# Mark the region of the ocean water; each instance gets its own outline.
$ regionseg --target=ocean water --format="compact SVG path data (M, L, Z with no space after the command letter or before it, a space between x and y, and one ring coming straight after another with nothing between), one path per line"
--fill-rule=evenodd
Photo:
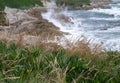
M120 0L111 0L115 2L120 2Z
M92 42L101 44L105 49L110 50L116 50L120 51L120 4L110 4L111 8L109 9L103 9L99 8L88 10L76 10L68 11L67 8L62 10L63 11L57 12L52 8L49 8L47 13L43 13L42 16L50 22L51 22L55 25L61 28L60 29L60 30L66 32L70 33L70 35L64 35L68 38L73 38L73 40L82 36L83 36L88 40L93 40ZM70 22L61 22L61 21L58 17L63 14L70 18L69 19Z

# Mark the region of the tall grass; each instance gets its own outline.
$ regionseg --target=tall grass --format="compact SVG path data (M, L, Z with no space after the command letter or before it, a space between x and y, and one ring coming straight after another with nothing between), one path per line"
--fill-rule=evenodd
M71 55L67 50L61 49L63 50L58 50L51 52L47 52L42 49L42 47L40 48L34 46L24 47L19 47L12 43L13 44L7 44L4 42L0 42L0 82L3 83L119 83L120 81L119 77L120 77L120 53L118 52L113 52L111 51L106 53L107 55L107 57L103 59L103 58L90 57L78 56L81 54L75 54L77 53ZM90 55L93 56L95 55Z

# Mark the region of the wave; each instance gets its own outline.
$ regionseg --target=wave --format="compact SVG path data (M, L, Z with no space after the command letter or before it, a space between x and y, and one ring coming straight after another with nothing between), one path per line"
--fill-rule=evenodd
M113 6L109 9L103 9L99 8L90 10L89 11L93 12L102 13L110 15L112 15L116 18L120 18L120 7L116 6ZM120 5L119 4L119 6L120 6Z
M115 39L117 38L105 41L107 43L104 44L104 48L105 46L107 50L118 51L120 51L120 43L119 45L120 39Z
M65 35L66 38L74 41L78 39L82 36L84 36L85 37L87 41L92 39L94 42L92 40L91 46L93 42L94 43L98 43L100 44L102 43L105 48L108 49L115 50L119 50L120 52L120 43L119 45L120 39L119 35L120 31L120 17L120 8L112 5L112 8L110 9L100 9L100 8L89 10L82 11L80 10L69 11L65 9L60 9L60 11L56 11L52 6L47 7L47 13L42 13L42 17L50 22L52 22L55 26L59 27L61 31L70 33L69 35ZM70 22L66 22L65 20L67 16L69 18L68 21ZM56 8L55 2L51 2L55 4L54 5ZM65 19L64 17L65 15ZM62 18L64 19L61 19Z

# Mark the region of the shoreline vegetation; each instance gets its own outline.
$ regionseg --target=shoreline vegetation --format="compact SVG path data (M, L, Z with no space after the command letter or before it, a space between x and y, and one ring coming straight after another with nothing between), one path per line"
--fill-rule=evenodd
M0 42L0 67L0 82L3 83L50 83L73 83L71 82L80 83L119 83L120 81L119 79L120 75L120 53L116 52L108 51L108 52L96 55L97 54L91 54L86 51L86 54L81 54L81 52L76 49L76 53L72 51L74 50L75 52L75 49L71 49L66 50L64 49L60 49L52 51L46 51L41 47L39 48L34 46L24 47L20 47L14 44L15 43L6 44L6 42Z
M119 79L120 75L120 53L116 51L103 51L101 45L97 44L92 47L92 50L89 46L90 41L81 40L79 39L74 42L68 41L66 38L65 43L66 43L65 48L60 44L57 43L62 41L60 37L64 37L64 34L69 34L59 30L59 27L57 27L51 23L41 17L41 12L46 12L46 10L42 7L34 7L36 2L34 1L38 1L40 0L22 0L25 1L19 0L13 0L15 4L12 4L13 2L9 0L1 0L0 2L4 3L0 3L1 9L6 8L4 9L5 10L0 12L0 83L119 83L120 81ZM51 42L55 37L58 42ZM6 7L6 3L8 7L9 6L14 7L16 8L10 8ZM22 9L15 9L18 8L17 6L22 7ZM62 21L66 21L64 17L64 15ZM40 3L42 6L41 1ZM31 7L33 8L28 8Z
M113 3L115 3L111 1L113 0L101 0L103 1L99 0L70 0L72 1L66 0L56 0L56 2L57 6L61 6L59 7L63 6L67 6L69 10L70 8L70 10L73 9L78 9L87 10L95 8L109 8L108 4ZM14 0L10 1L6 0L1 0L0 3L1 1L0 6L0 10L4 10L5 6L7 6L13 8L19 8L24 9L28 8L33 7L36 5L38 5L42 7L43 7L43 3L41 2L51 1L49 0L18 0L20 1Z

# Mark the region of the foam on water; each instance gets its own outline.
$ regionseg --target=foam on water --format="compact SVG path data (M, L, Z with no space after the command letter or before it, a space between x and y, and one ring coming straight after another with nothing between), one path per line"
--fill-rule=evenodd
M56 7L55 1L52 1L52 5L53 3L54 5L48 7L47 10L49 12L42 14L43 18L48 20L48 21L53 23L55 25L59 27L61 31L67 32L71 34L69 35L65 35L65 37L69 39L74 41L83 36L86 40L87 41L92 39L94 42L92 40L92 43L102 43L105 48L111 50L119 50L120 52L120 4L112 5L111 4L111 9L100 9L85 10L78 10L70 11L64 10L57 12L54 9L54 7ZM64 15L68 17L71 22L70 23L64 22L60 22L62 21L58 18L56 18L60 16L60 15Z
M103 13L111 15L115 15L113 16L117 18L120 17L120 4L116 4L118 5L110 5L113 6L109 9L101 9L99 8L90 10L90 11L95 12Z

